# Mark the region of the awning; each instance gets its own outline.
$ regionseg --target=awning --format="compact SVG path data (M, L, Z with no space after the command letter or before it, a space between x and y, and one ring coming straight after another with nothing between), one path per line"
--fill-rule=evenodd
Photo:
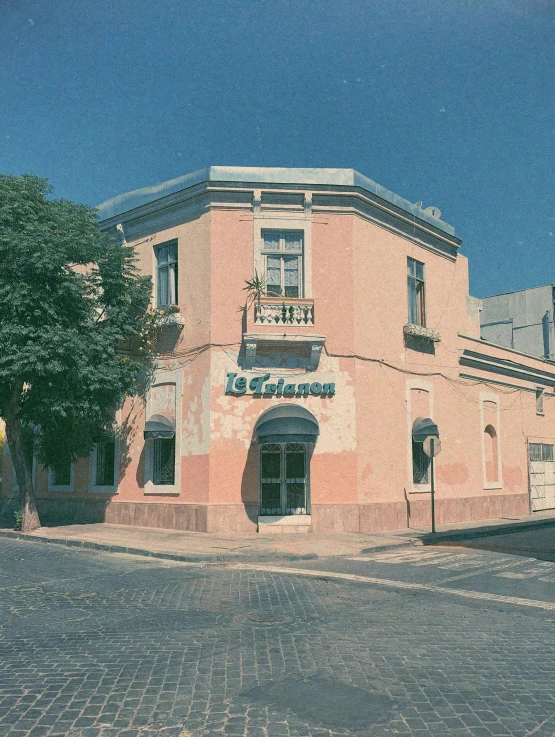
M288 442L315 442L319 434L319 427L316 418L307 410L300 406L292 404L285 404L271 408L260 417L255 425L254 432L259 442L267 443Z
M157 414L151 416L149 420L145 423L144 438L147 439L172 438L175 436L175 422L167 417Z
M437 425L429 418L417 418L413 424L412 435L414 442L424 442L425 439L430 436L434 436L439 437L439 431Z

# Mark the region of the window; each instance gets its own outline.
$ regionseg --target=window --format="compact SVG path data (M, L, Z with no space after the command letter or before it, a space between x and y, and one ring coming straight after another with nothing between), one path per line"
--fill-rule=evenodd
M491 424L486 426L484 433L485 467L485 477L486 483L494 483L499 481L498 455L497 434L494 427Z
M536 390L536 415L544 415L544 389L539 386Z
M303 231L287 231L265 230L263 234L263 254L265 262L265 275L267 296L281 296L294 298L303 297Z
M412 444L413 472L413 483L416 485L430 483L429 473L430 459L424 452L423 447L423 443L415 442L413 439Z
M424 327L426 326L425 297L424 264L411 258L407 258L408 294L408 323Z
M61 462L55 467L48 468L48 487L49 491L73 491L73 483L74 479L73 464L70 460Z
M170 438L157 438L152 440L153 465L152 466L152 483L155 485L174 485L175 481L175 437Z
M177 304L178 298L177 283L178 285L178 267L177 240L161 246L156 249L157 271L157 290L156 307L161 308L171 305Z
M106 437L97 442L95 446L94 467L94 486L102 486L111 487L115 485L115 437Z
M530 457L530 461L535 461L554 462L554 446L550 444L530 443L529 449Z

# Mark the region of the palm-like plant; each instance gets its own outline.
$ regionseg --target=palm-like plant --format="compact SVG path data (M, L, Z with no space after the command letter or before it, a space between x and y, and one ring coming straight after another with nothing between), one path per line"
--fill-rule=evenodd
M247 292L246 309L256 300L260 308L260 298L266 295L266 285L265 278L262 276L255 270L254 274L251 280L245 280L246 286L242 289Z

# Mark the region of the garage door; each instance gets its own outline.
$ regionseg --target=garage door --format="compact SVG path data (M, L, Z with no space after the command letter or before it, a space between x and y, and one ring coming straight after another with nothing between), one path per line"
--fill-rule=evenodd
M529 451L530 488L531 504L532 511L539 511L547 509L555 508L555 473L554 450L553 444L530 443Z

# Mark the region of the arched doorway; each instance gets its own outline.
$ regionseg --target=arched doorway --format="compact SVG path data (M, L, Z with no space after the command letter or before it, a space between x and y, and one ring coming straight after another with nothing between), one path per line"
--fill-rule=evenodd
M285 404L270 409L261 416L255 426L255 433L260 447L259 478L259 515L264 516L305 515L310 514L310 457L319 433L319 428L316 418L305 408L292 404Z

